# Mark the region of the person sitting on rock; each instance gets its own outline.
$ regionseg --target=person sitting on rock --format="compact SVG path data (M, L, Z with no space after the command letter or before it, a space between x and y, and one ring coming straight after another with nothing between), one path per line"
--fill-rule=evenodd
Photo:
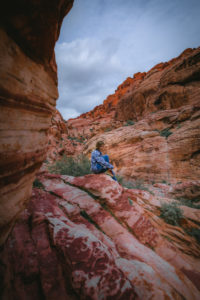
M101 140L96 143L96 149L92 152L91 159L91 171L96 174L102 173L106 172L105 173L109 175L116 181L117 181L115 174L113 170L113 165L109 163L109 157L107 154L103 155L102 154L102 153L105 149L105 145L103 141L102 142Z

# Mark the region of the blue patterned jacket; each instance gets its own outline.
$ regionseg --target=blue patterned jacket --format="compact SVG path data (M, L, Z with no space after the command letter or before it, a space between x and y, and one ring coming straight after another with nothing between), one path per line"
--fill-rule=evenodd
M98 172L99 168L99 166L98 165L102 166L103 170L104 168L107 169L112 169L114 168L113 165L105 161L105 160L102 154L99 150L95 150L92 152L91 159L91 171L96 172Z

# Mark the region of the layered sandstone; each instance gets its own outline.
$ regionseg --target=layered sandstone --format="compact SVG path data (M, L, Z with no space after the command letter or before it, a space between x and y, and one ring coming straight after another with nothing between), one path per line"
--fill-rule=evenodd
M182 197L195 198L200 197L199 181L200 175L199 165L200 159L200 48L195 49L187 49L178 57L166 63L162 63L157 65L148 72L135 74L134 78L129 78L116 90L115 94L108 97L101 106L96 107L93 111L82 115L78 118L69 120L67 124L72 136L77 137L81 135L85 135L87 139L87 143L83 152L89 156L94 147L97 140L102 139L106 142L107 150L118 173L127 178L134 180L140 179L146 182L166 182L174 185L182 183L183 189L181 194L175 186L172 192Z
M68 176L52 175L46 173L38 177L40 189L34 187L31 199L27 207L21 214L13 231L0 254L0 260L1 264L0 275L3 279L1 289L1 299L57 299L116 299L184 299L188 300L199 299L200 295L199 286L200 275L199 271L200 265L199 259L200 247L194 238L186 233L185 229L196 228L199 223L199 210L193 209L193 215L188 207L182 206L184 216L181 227L166 224L159 216L159 208L163 202L170 203L172 199L158 195L158 189L154 188L155 195L147 191L136 189L126 189L106 175L89 175L77 178Z
M54 53L54 46L59 34L60 28L64 15L69 11L72 6L73 0L45 1L23 1L7 1L1 5L0 18L1 27L0 30L0 76L1 134L0 155L1 159L0 164L1 173L0 184L1 191L0 210L0 233L1 231L0 244L4 241L8 234L11 227L17 216L24 207L31 194L33 180L36 172L45 158L46 153L47 133L58 95L57 88L57 71Z
M74 138L70 136L70 132L67 127L65 121L62 116L59 112L58 110L55 110L51 118L51 123L48 132L48 142L46 158L45 163L48 164L60 159L63 156L75 156L82 152L82 146L85 139L83 137L80 139Z

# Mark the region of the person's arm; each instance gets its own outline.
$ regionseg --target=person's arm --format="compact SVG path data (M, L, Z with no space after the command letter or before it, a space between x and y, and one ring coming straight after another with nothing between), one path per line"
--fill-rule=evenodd
M109 169L113 169L114 168L113 165L105 161L105 159L104 159L99 151L96 151L95 154L95 158L96 162L97 162L102 166Z

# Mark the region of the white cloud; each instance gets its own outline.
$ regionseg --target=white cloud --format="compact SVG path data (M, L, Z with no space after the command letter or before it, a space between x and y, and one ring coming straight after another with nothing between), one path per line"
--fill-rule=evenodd
M66 107L67 108L63 107L62 107L60 111L64 120L67 120L71 118L75 118L81 114L77 111L75 109Z
M199 47L200 25L200 20L199 16L200 0L175 0L171 1L161 0L87 0L76 0L72 9L64 21L60 38L56 46L56 56L58 67L59 91L58 109L62 112L63 109L73 109L78 114L91 110L97 105L101 104L106 97L116 89L118 85L124 81L127 77L132 75L137 72L147 71L157 63L168 60L179 55L184 50L189 47ZM74 115L75 112L70 111Z
M58 71L59 87L59 95L58 108L62 110L62 109L67 107L73 109L79 113L86 112L94 108L98 104L102 103L104 99L110 92L114 92L113 87L116 87L119 79L119 74L123 73L117 54L119 47L120 41L113 38L108 38L100 41L98 40L88 38L86 39L81 39L66 43L58 44L56 47L56 56L59 72Z

